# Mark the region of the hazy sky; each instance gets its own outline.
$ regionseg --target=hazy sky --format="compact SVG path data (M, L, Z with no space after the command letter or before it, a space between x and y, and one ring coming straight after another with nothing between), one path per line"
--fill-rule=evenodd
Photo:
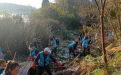
M39 8L41 7L41 4L43 0L0 0L0 3L11 3L24 5L30 5L34 7ZM50 2L54 2L56 0L49 0Z

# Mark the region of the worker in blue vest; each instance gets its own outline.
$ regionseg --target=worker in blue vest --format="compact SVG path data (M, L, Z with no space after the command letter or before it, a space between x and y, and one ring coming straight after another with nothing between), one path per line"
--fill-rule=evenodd
M39 38L39 43L35 37L32 42L35 46L35 48L39 49L38 48L38 44L40 44L41 40Z
M56 53L57 49L56 38L53 36L49 37L52 39L49 40L51 40L52 52L52 56L53 54L58 55Z
M86 52L88 56L90 53L90 48L92 44L92 40L90 35L88 41L87 51Z
M83 38L82 34L79 34L79 39L78 37L79 43L82 47L82 43L84 36Z
M86 52L88 45L88 40L89 42L88 35L86 35L83 40L82 46L83 48L83 52L84 56L86 56Z
M56 60L51 54L51 50L49 48L45 48L44 51L43 51L39 53L34 61L33 66L34 71L36 69L35 66L37 62L39 63L37 74L36 72L36 75L42 75L44 72L45 69L49 75L52 75L51 70L50 72L49 59L50 59L54 62L60 67L62 67L61 64L59 64ZM39 62L37 61L39 60Z
M76 41L72 43L69 45L69 56L72 52L74 57L75 55L74 49L75 50L77 50L78 41Z
M32 43L30 43L29 46L30 54L29 58L30 60L34 60L39 52L38 51L36 47L35 49L35 45Z
M0 47L0 52L1 56L0 59L5 59L5 58L4 54L11 53L11 51L4 50L4 49Z

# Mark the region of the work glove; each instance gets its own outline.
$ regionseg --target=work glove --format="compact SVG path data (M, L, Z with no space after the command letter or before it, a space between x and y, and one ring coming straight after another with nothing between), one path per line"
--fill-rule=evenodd
M76 48L75 50L77 50Z
M94 49L94 47L91 48Z
M31 57L30 55L29 59L32 60L36 59L34 58L36 57Z
M11 51L6 52L9 53L11 53Z
M48 46L51 46L49 43Z
M39 39L39 42L41 42L41 39Z
M78 45L80 45L80 41L78 41Z
M59 48L59 43L58 46Z
M53 36L50 36L51 39Z
M35 63L34 61L33 66L34 71L36 69L35 65L36 67L36 61Z
M56 61L55 63L60 67L62 67L62 65Z

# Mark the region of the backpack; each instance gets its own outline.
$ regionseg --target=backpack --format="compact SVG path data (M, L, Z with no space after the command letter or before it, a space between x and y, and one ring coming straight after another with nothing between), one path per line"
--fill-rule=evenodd
M56 38L56 44L59 45L59 40L60 39Z

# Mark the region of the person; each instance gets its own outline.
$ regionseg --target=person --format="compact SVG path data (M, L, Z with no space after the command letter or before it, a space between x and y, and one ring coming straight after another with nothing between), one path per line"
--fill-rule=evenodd
M29 46L30 54L29 58L30 60L34 60L39 52L38 53L37 47L36 49L34 44L30 43Z
M19 65L17 62L13 61L8 61L7 66L6 64L4 75L17 75L17 74L19 71L20 66Z
M4 59L4 56L0 50L0 59Z
M4 74L5 67L6 61L4 59L0 59L0 75L3 74Z
M82 34L79 34L79 39L78 37L79 42L78 40L79 44L81 44L82 47L82 44L83 38Z
M4 54L9 53L11 53L11 51L4 50L4 49L0 47L0 59L5 59L5 58Z
M90 48L92 43L91 36L89 38L87 49L87 51L86 52L88 56L90 53Z
M51 42L52 48L52 54L58 55L56 53L57 50L56 39L54 36L50 36L51 40L50 38Z
M73 55L74 57L75 55L74 49L75 50L77 50L78 41L76 41L72 43L69 45L69 55L70 55L72 51Z
M39 38L39 43L36 38L33 38L33 39L32 43L36 46L34 47L38 49L38 44L40 44L41 40Z
M88 40L89 42L88 35L86 35L83 40L82 46L83 48L83 52L84 56L86 56L86 52L88 45Z
M44 72L45 69L49 75L52 75L50 69L49 62L49 58L54 62L60 67L62 67L61 64L59 64L56 60L51 54L51 50L49 48L45 48L44 51L40 52L37 56L37 59L36 57L33 64L33 68L35 71L35 66L37 62L39 63L38 67L38 72L37 70L36 75L42 75ZM39 59L39 62L38 61Z

